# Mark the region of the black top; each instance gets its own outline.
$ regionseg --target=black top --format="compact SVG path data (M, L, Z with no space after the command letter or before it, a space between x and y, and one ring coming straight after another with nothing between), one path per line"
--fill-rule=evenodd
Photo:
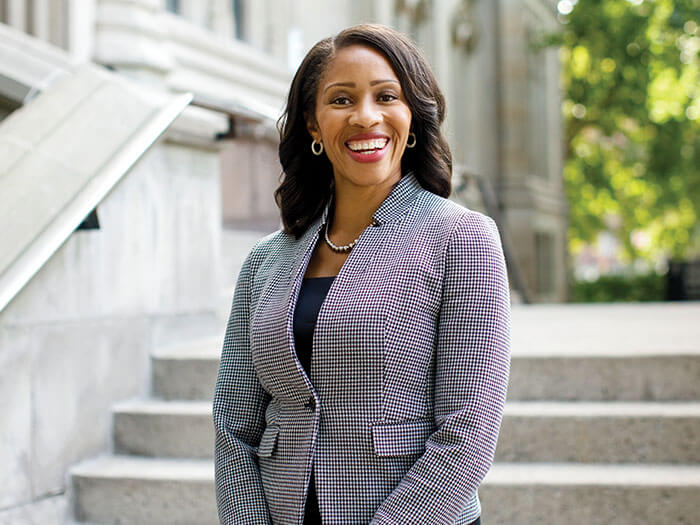
M304 278L301 287L295 310L293 324L294 338L297 355L306 373L310 376L310 370L313 335L319 311L328 291L336 276L324 277Z
M319 311L328 291L334 280L335 276L327 277L304 278L301 287L295 310L293 324L294 338L297 355L306 373L310 376L313 335ZM315 525L322 522L315 488L314 477L312 473L308 490L304 514L304 524Z

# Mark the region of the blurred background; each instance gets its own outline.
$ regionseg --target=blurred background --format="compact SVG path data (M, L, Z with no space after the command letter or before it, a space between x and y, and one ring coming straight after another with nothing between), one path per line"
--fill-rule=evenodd
M636 301L693 298L698 300L700 240L698 205L700 201L700 154L698 128L700 105L698 66L700 5L696 0L627 1L559 1L557 7L562 25L558 33L541 39L542 46L559 45L562 68L562 113L565 125L563 138L565 162L563 172L569 210L568 251L572 260L572 299L578 301Z
M700 353L698 325L700 290L700 140L697 133L700 114L700 2L691 0L0 0L0 523L216 523L212 484L210 405L221 340L239 267L255 240L281 227L273 193L280 180L276 127L294 71L312 44L358 22L387 23L412 36L428 57L448 102L445 129L455 161L452 200L492 216L498 222L506 254L514 305L513 365L508 407L494 476L482 496L494 523L591 522L644 523L667 511L668 523L690 523L700 500Z

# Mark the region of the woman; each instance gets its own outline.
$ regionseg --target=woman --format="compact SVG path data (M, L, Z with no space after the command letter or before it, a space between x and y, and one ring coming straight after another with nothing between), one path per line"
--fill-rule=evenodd
M506 272L496 226L489 218L450 202L451 155L440 130L445 111L443 97L423 56L407 38L384 26L365 25L349 28L311 48L294 77L281 127L280 157L285 175L276 195L285 228L257 242L240 271L224 343L214 402L217 496L221 523L257 524L328 523L346 524L479 523L478 486L492 463L505 400L509 363L509 300Z

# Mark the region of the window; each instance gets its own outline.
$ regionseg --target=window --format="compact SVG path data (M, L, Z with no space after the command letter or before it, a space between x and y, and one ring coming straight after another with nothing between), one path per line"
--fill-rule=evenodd
M243 0L232 0L231 4L232 6L232 10L233 20L234 24L235 38L245 41L247 36L244 31L245 26L243 22L244 20L244 4Z
M529 173L545 178L549 176L548 164L548 114L549 96L547 88L547 57L546 50L535 47L535 31L529 29L528 34L527 65L527 86L528 92L527 103L528 121L527 146L529 162Z
M181 4L180 0L166 0L165 5L166 10L175 14L181 14Z
M548 295L554 292L554 278L555 272L554 249L554 242L553 235L538 231L535 235L536 259L537 291L538 295Z

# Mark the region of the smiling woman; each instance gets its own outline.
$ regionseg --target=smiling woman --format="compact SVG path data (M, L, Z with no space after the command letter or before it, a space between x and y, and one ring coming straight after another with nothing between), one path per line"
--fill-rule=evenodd
M316 44L305 57L292 82L284 117L280 120L280 159L284 173L276 196L285 228L257 242L241 268L224 343L214 402L217 498L221 523L480 524L479 484L491 466L503 411L509 367L509 291L500 240L493 220L446 199L450 192L451 155L440 128L445 116L444 98L422 54L408 38L385 26L362 24Z

